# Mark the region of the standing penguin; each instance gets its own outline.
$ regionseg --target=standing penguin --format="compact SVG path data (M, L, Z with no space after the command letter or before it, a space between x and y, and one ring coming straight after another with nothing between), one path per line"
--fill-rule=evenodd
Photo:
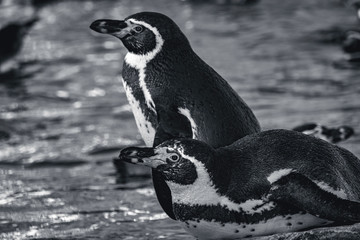
M113 20L103 19L97 20L91 24L90 28L97 32L112 35L120 39L129 52L125 57L122 74L124 87L136 121L139 131L147 146L156 146L166 140L174 138L191 138L201 140L214 147L219 147L227 145L242 137L260 131L259 123L251 110L224 79L213 69L202 60L192 49L186 37L175 23L168 17L160 13L148 12L142 12L130 16L123 20ZM163 209L171 218L175 219L172 207L171 193L161 174L153 170L153 177L154 187L159 201Z

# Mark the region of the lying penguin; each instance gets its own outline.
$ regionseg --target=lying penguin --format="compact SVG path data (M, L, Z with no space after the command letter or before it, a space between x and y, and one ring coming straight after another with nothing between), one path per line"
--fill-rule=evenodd
M351 137L355 132L353 128L345 125L334 128L332 128L316 123L306 123L293 128L293 130L299 132L319 138L331 143L337 143L345 140Z
M247 136L228 146L215 149L203 142L191 139L175 139L166 141L155 148L149 148L129 147L122 150L118 161L125 161L135 164L148 166L162 174L171 190L175 217L189 233L200 239L233 239L285 232L289 232L329 225L340 225L360 222L360 160L347 150L322 140L293 131L285 130L271 130Z

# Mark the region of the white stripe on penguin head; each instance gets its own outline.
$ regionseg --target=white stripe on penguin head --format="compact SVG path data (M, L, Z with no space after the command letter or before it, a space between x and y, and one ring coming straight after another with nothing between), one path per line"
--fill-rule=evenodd
M130 66L138 70L139 72L139 84L143 92L145 99L147 107L156 113L155 109L155 105L152 98L149 90L146 85L145 80L146 75L145 72L147 63L153 59L161 50L164 43L163 39L157 28L152 26L145 22L134 19L128 19L127 22L135 24L141 25L153 32L156 40L156 44L155 48L151 51L145 54L136 54L129 52L125 57L125 62Z
M134 24L142 25L143 26L151 31L152 31L155 36L156 44L155 48L151 51L145 54L135 54L130 52L125 56L125 60L127 64L128 64L132 67L139 69L140 68L145 68L147 63L155 57L161 50L164 43L164 41L162 37L157 28L152 26L149 24L145 22L134 19L128 19L127 22Z

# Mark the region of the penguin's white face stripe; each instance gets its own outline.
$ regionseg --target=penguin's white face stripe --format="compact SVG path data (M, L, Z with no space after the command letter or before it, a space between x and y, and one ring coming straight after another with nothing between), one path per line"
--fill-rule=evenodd
M289 174L295 170L292 169L279 169L281 170L277 170L270 174L267 178L268 182L271 184L277 181L283 177L288 175Z
M155 105L152 99L149 89L147 88L145 80L146 76L146 67L147 63L153 59L161 50L164 43L164 41L158 30L156 28L145 22L134 19L128 19L127 21L131 23L141 25L153 32L156 40L156 44L155 48L151 51L145 54L135 54L130 52L129 51L125 57L125 62L130 66L138 70L139 72L139 84L143 92L147 106L151 109L156 113L155 109Z
M183 157L191 161L196 167L198 177L193 184L189 185L183 185L175 183L171 181L166 181L171 191L173 200L174 203L190 205L200 205L217 206L219 205L230 210L239 212L243 211L249 214L255 213L259 213L263 211L272 209L275 206L273 202L269 202L265 203L262 199L251 199L246 201L242 203L236 203L229 199L228 197L220 195L217 191L203 163L197 160L193 157L185 155L184 153L180 152Z
M153 144L154 139L155 135L155 130L151 123L147 119L141 109L139 101L133 96L131 88L127 86L126 82L121 78L129 104L130 104L137 126L142 137L144 141L147 146L152 146Z
M185 108L178 108L179 113L185 116L190 122L192 130L192 138L197 139L198 139L197 129L198 131L198 129L196 124L194 120L191 115L190 110Z
M218 222L201 220L199 221L186 221L189 224L183 223L183 228L199 239L238 239L253 236L258 236L269 235L277 233L292 232L312 227L326 225L333 222L321 219L309 214L293 214L295 215L279 216L257 223L251 224L223 223L223 224Z

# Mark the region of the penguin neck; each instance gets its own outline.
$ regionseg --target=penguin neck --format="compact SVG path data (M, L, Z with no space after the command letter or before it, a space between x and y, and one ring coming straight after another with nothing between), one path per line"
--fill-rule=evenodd
M183 60L183 56L189 57L196 56L191 47L188 41L180 43L177 41L173 41L169 40L165 41L160 37L157 37L157 43L155 48L145 54L137 54L132 52L128 52L125 57L125 61L129 66L139 70L146 68L147 64L155 59L161 59L167 61L176 61L176 59ZM163 68L167 65L162 65Z
M159 74L164 74L164 72L170 72L174 70L171 67L171 63L176 64L184 59L182 56L191 56L192 52L194 54L190 46L185 43L181 44L176 48L170 48L168 44L174 44L169 40L166 42L159 38L158 43L155 48L151 51L145 54L136 54L129 51L125 57L125 61L126 65L137 70L138 74L138 82L141 89L145 98L146 104L149 109L156 113L156 106L150 91L150 85L152 84L146 75L150 62L152 66L158 65L159 67L152 67L151 69L156 79ZM127 80L124 78L125 82Z
M155 48L152 50L144 54L137 54L132 52L128 52L125 57L125 61L129 66L134 68L138 70L145 69L148 62L149 62L156 57L161 50L164 43L164 42L161 37L157 38L156 37L157 42Z
M202 162L197 160L193 157L189 156L184 156L189 160L196 166L197 178L192 184L184 185L176 183L172 181L166 181L171 191L172 195L173 204L184 204L190 206L216 206L220 205L229 209L239 211L239 204L230 199L224 195L220 193L218 187L213 180L213 176L212 171L209 171L207 165ZM216 161L212 157L216 155L214 153L208 161Z
M199 204L204 203L209 201L209 195L213 196L217 196L216 192L217 190L212 180L208 170L205 165L205 164L201 162L190 156L185 157L194 164L196 168L197 177L192 184L180 184L176 182L172 181L166 181L171 191L174 203L185 203L191 202L194 204Z
M216 149L215 160L208 163L208 168L213 169L211 173L214 184L218 187L218 192L221 194L226 194L229 186L233 180L235 175L238 187L237 192L242 193L240 198L246 199L248 196L244 190L251 178L251 171L252 167L251 157L247 156L239 151L234 151L225 147L220 148Z
M129 66L138 70L139 78L139 84L141 88L144 95L147 107L155 113L156 113L155 106L155 104L151 96L151 94L145 81L146 75L145 73L147 64L158 55L158 54L161 50L164 43L164 41L161 36L160 34L155 34L156 38L156 44L154 49L144 54L136 54L132 52L128 52L126 56L125 57L125 61Z

